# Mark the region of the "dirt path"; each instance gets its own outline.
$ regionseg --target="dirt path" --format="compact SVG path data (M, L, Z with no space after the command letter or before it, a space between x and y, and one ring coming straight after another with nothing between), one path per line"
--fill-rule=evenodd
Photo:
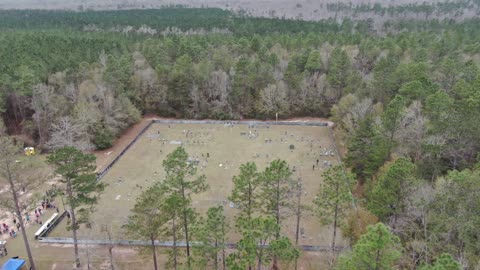
M119 138L114 142L113 146L107 149L103 150L93 151L97 158L96 163L97 161L97 171L100 171L104 169L135 137L151 120L155 119L159 119L161 118L151 115L147 115L141 119L138 123L132 126Z
M131 127L118 139L114 142L113 146L107 149L93 152L97 158L97 171L101 171L112 162L115 158L135 137L151 120L158 119L165 119L176 120L173 118L167 118L161 117L154 115L146 115L136 124ZM300 118L282 119L280 121L301 122L327 122L329 127L333 127L334 123L325 118L305 117ZM260 122L263 120L253 119L242 119L241 122L256 121ZM210 120L208 119L201 119L204 120Z

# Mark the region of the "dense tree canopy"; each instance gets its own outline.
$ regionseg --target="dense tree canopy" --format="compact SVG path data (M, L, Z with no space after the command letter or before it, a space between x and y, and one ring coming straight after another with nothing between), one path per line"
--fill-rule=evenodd
M316 22L245 17L217 9L195 9L169 8L157 10L105 11L38 11L28 10L0 11L0 110L8 133L28 143L50 151L73 146L81 150L108 148L118 136L144 114L183 118L240 119L244 118L273 119L277 113L282 118L301 116L330 117L336 122L336 132L346 145L345 170L354 173L360 185L352 191L358 198L358 209L345 213L347 220L346 237L356 243L349 259L342 259L346 268L366 254L361 234L369 224L379 219L392 229L378 225L364 234L388 236L388 253L382 268L388 269L392 264L411 269L422 266L441 269L453 265L443 253L448 253L470 270L478 266L478 180L478 154L480 147L480 20L397 20L374 26L372 20L327 20ZM297 258L296 252L278 231L285 207L290 206L290 194L283 193L268 204L259 200L259 194L272 194L272 190L288 191L290 173L287 165L279 160L264 172L258 172L254 164L246 163L233 181L235 187L230 199L238 206L237 224L242 238L239 246L245 256L235 253L229 258L232 265L250 266ZM473 1L458 1L441 4L404 5L400 8L377 5L346 6L341 3L325 6L330 10L348 10L352 12L442 14L474 7ZM182 207L165 214L169 219L165 223L171 237L186 234L194 215L187 196L171 189L165 203ZM219 245L205 251L210 266L219 254ZM187 183L175 174L169 173L169 182L182 186ZM261 250L254 244L259 241L272 243L272 249ZM392 250L401 243L406 252L400 255ZM354 224L352 215L361 215L361 225ZM259 219L258 214L263 212L275 218ZM181 153L177 166L182 165L187 153ZM187 175L193 168L184 168ZM213 236L205 231L204 238Z
M341 270L353 269L364 270L374 269L383 270L396 269L398 261L401 257L401 249L400 240L382 223L378 223L375 225L370 225L366 232L353 247L351 253L344 254L339 260L336 269Z

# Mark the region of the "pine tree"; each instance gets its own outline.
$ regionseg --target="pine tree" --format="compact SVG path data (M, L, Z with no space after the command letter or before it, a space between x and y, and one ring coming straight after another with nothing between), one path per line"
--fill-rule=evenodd
M240 174L233 177L233 182L234 186L231 194L228 199L233 202L236 209L240 210L239 216L247 220L251 220L254 212L258 209L259 203L259 174L257 170L256 164L252 162L249 162L240 166Z
M406 208L408 195L413 191L416 181L415 175L416 166L409 160L405 158L399 158L392 162L387 164L382 168L376 181L372 185L367 197L368 201L367 206L370 211L384 221L391 216L393 216L394 225L397 219L397 216L404 212Z
M382 166L389 156L391 148L391 144L379 133L372 117L366 117L360 124L354 135L348 140L348 153L346 159L346 163L359 178L364 181L368 179L374 175L378 168Z
M389 102L382 116L382 124L386 137L393 142L395 133L400 127L400 121L402 117L403 113L405 109L405 98L399 95L396 96Z
M151 242L150 248L152 253L154 265L154 269L157 270L158 268L155 242L158 238L160 236L162 227L168 220L166 215L162 215L162 208L165 207L165 202L164 189L159 183L142 192L138 199L132 211L133 214L128 217L128 223L123 227L126 229L128 234L138 239L145 239Z
M459 270L463 269L462 265L457 261L449 254L447 253L443 253L435 259L435 262L431 265L423 266L418 269L420 270Z
M62 176L61 182L65 184L65 191L71 217L71 224L69 227L73 233L75 257L75 264L77 268L80 267L80 261L78 249L77 231L81 223L88 223L88 215L92 212L93 208L97 202L100 193L104 190L105 186L103 183L97 181L95 172L96 164L96 159L95 155L81 152L73 147L64 147L57 150L48 156L48 162L55 167L55 173Z
M184 215L188 223L193 221L192 215L193 213L192 209L187 209L185 214L184 210L186 201L182 198L180 194L170 194L166 199L161 215L165 216L168 221L167 226L163 231L163 236L167 237L172 239L173 244L172 249L167 251L168 259L166 263L166 269L177 269L183 262L179 259L183 256L181 248L180 250L177 245L183 233L184 223Z
M318 50L315 50L311 51L308 57L307 64L306 62L305 69L308 71L312 73L320 70L321 66L320 52Z
M230 255L227 260L228 269L245 269L252 270L256 260L257 268L259 270L273 261L272 269L278 269L277 261L284 261L288 262L297 259L299 256L299 251L293 246L288 238L283 236L277 237L281 228L276 222L275 218L271 216L266 216L264 217L256 217L252 219L250 223L245 223L243 227L242 238L237 244L236 252Z
M292 173L285 160L273 160L261 175L260 178L261 189L260 196L262 199L263 212L274 217L277 225L280 227L285 215L285 212L292 204L294 182L291 177ZM278 233L277 237L279 237Z
M277 227L281 229L281 224L285 217L287 211L291 209L294 204L292 200L294 193L294 186L295 184L291 177L292 173L285 160L273 160L261 175L260 179L261 187L261 196L263 208L263 212L266 214L274 217ZM273 268L277 268L277 256L273 256ZM275 233L275 240L280 240L280 229Z
M200 193L207 190L208 186L205 182L206 176L202 175L192 180L189 178L195 177L197 170L193 163L188 162L188 155L183 147L179 147L168 155L162 163L166 173L166 179L164 180L166 197L173 196L180 201L176 204L172 204L172 207L179 209L182 221L184 236L186 244L187 260L188 267L190 268L191 266L190 241L189 228L194 222L195 211L191 206L191 195Z
M208 208L206 220L201 220L196 228L196 234L198 242L200 242L199 246L195 247L199 259L197 265L197 267L204 269L209 266L216 270L220 269L218 263L220 258L223 263L221 269L226 269L225 259L226 253L226 235L228 231L228 225L224 214L224 210L222 206Z
M320 189L314 201L315 207L315 211L323 224L333 224L333 233L331 247L332 253L335 253L336 234L340 221L344 218L346 211L352 207L353 199L352 191L355 180L352 174L346 172L343 164L339 164L329 169L322 175L323 180L320 186Z
M232 177L234 186L231 194L228 199L233 202L235 206L240 212L236 215L235 224L240 233L244 234L244 239L238 243L243 251L241 256L238 254L232 254L229 258L229 268L242 266L244 270L246 268L251 270L254 265L256 256L256 243L252 243L248 232L252 227L252 222L254 218L254 213L258 211L259 203L260 180L259 179L260 176L255 163L251 162L240 165L240 175Z
M339 48L333 50L329 63L329 69L327 75L327 79L330 85L335 89L341 91L346 85L345 77L346 79L350 73L352 69L350 61L346 52Z
M382 270L391 270L396 269L396 263L402 255L402 249L399 238L392 233L383 223L378 223L375 225L369 226L366 232L353 247L352 251L341 256L340 257L335 268L337 270L349 270L353 269L360 270L369 270L373 269Z

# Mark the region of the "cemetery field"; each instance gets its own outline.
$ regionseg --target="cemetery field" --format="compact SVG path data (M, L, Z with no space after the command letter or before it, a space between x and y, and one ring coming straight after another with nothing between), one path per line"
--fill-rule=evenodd
M255 162L260 170L264 169L269 162L275 159L284 159L294 171L293 179L302 181L304 191L301 199L304 204L311 205L322 180L321 176L328 166L337 162L333 144L329 136L329 128L317 126L301 126L257 124L253 126L246 123L233 125L217 124L202 124L154 123L147 130L100 180L108 185L91 217L92 227L88 229L82 226L79 232L79 238L90 239L107 239L104 228L109 227L113 239L131 239L123 233L121 226L125 223L138 195L156 181L163 181L164 173L162 162L168 154L181 145L186 149L192 161L198 163L198 174L205 174L209 188L206 192L193 197L193 205L200 213L204 213L209 207L223 205L225 209L225 213L232 227L236 209L228 200L233 186L232 177L239 174L239 165L251 161ZM317 218L310 213L304 213L301 220L300 228L303 233L300 237L299 245L328 245L331 241L331 226L321 226ZM283 233L294 239L295 235L296 217L292 214L282 226ZM71 237L71 233L65 230L66 219L50 233L49 237ZM237 240L238 236L231 234L229 237L231 242ZM338 240L342 244L341 235Z

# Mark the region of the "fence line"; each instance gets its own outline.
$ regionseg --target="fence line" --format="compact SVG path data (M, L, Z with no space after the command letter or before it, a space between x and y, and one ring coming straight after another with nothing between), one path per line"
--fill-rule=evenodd
M83 239L79 239L77 244L86 245L112 245L135 246L151 246L151 241L133 240L101 240ZM73 244L73 238L51 237L38 238L41 243L70 244ZM298 245L299 248L304 251L331 251L331 246L323 245ZM173 247L174 245L173 241L154 241L155 246L164 247ZM236 244L232 243L225 243L226 247L232 249L236 249ZM176 247L186 247L186 242L180 241L176 243ZM202 242L191 241L190 244L192 246L198 246L202 245ZM334 250L340 251L345 248L342 246L337 246ZM268 247L268 243L267 245L262 245L262 247Z
M101 179L118 161L135 143L150 127L154 122L155 121L150 121L135 137L116 157L109 165L99 173L97 175L97 181Z
M151 120L156 123L179 124L235 124L235 125L239 124L262 125L277 125L300 126L328 126L328 122L305 122L297 121L299 122L293 121L272 121L238 120L233 121L215 120L177 120L159 119Z
M118 161L137 141L153 124L212 124L238 124L261 125L277 125L300 126L328 126L328 123L324 122L301 122L279 121L231 121L209 120L176 120L158 119L154 119L149 122L135 137L116 157L112 162L105 167L101 172L97 174L97 180L100 180Z
M337 145L335 137L333 132L333 128L329 127L329 133L330 139L332 142L334 150L336 153L337 159L340 164L342 160L341 159L340 152Z
M114 160L107 165L102 171L97 174L97 181L100 181L108 172L120 159L138 140L153 124L219 124L229 124L260 125L276 125L299 126L317 126L328 127L328 122L305 122L297 121L299 122L285 121L232 121L210 120L179 120L157 119L153 119L145 126L125 148L116 156ZM47 232L41 236L45 236L41 239L48 239L46 236L59 222L54 223ZM62 216L63 219L65 213ZM338 156L338 150L337 153Z

